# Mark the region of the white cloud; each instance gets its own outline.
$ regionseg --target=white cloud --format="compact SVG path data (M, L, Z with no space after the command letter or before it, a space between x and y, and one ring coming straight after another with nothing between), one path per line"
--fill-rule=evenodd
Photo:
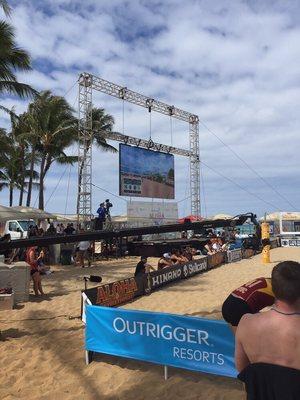
M79 72L86 70L107 79L197 114L204 123L292 202L298 204L300 200L298 171L299 123L298 105L300 100L299 83L300 46L299 3L292 1L283 3L266 0L257 2L231 1L216 2L206 1L133 1L57 0L33 1L14 2L13 24L17 27L18 43L30 51L36 68L29 74L23 74L19 77L39 89L50 89L63 96L76 81ZM203 161L234 181L284 209L290 209L289 205L268 188L204 127L200 124L200 142ZM268 206L204 167L204 178L208 215L225 210L233 214L246 209L263 213ZM118 156L101 153L94 149L94 182L114 193L118 193ZM149 137L149 116L147 110L125 104L125 131L134 136ZM95 94L94 99L95 105L104 106L116 119L116 130L122 131L122 102L101 94ZM187 161L176 158L176 200L184 198L188 188ZM152 134L156 141L170 143L170 120L153 114L152 121ZM174 120L173 127L174 146L188 147L188 128L183 124ZM77 85L66 94L70 103L76 106ZM58 207L63 212L64 202L60 193L51 209ZM46 197L55 185L53 175L48 176ZM115 199L115 210L124 212L124 201ZM23 111L24 103L16 99L17 109ZM181 213L185 212L187 202L181 205ZM5 104L12 105L12 99L4 99ZM76 191L76 178L73 182L73 196ZM99 198L96 191L93 196L96 204ZM0 119L1 124L7 123L7 119ZM0 193L0 202L6 196Z

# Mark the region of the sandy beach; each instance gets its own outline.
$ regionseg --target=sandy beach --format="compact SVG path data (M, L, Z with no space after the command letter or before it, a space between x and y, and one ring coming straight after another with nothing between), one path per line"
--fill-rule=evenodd
M78 317L80 313L80 291L83 287L82 276L86 274L101 274L104 282L111 282L132 275L138 258L132 258L98 262L96 266L87 269L71 266L53 266L55 273L42 280L47 297L36 300L32 295L29 303L19 304L15 310L0 312L0 325L5 341L0 342L1 352L0 375L0 398L4 400L17 399L35 400L40 399L58 400L84 399L89 400L138 399L172 399L241 400L245 398L241 383L237 380L170 368L170 378L165 382L163 378L163 367L142 362L106 356L98 354L89 366L85 366L84 353L84 326ZM124 308L160 311L219 319L222 302L232 289L247 281L259 276L269 276L273 266L278 262L290 259L300 262L300 250L291 248L278 248L271 251L272 264L266 265L261 264L261 255L235 263L225 265L193 278L169 286L124 306ZM149 259L152 264L156 266L156 259Z

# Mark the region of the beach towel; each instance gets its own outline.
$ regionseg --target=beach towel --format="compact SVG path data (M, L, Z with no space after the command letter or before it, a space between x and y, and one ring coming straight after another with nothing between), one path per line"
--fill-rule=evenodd
M238 376L239 379L245 383L247 395L247 400L300 400L300 370L282 366L264 363L253 363L246 367Z

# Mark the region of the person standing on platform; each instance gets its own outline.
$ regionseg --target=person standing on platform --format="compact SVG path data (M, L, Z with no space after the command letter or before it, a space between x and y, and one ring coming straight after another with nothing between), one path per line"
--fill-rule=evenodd
M106 199L105 202L104 206L105 210L105 214L106 218L110 223L111 221L110 208L114 207L113 206L113 204L108 200L110 199Z
M96 220L96 224L95 229L98 230L103 230L103 223L105 222L106 214L106 210L104 206L104 203L100 203L100 205L97 211L98 217Z

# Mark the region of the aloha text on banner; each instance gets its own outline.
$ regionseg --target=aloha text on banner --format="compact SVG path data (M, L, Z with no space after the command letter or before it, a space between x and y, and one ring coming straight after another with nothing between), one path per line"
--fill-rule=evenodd
M232 377L237 377L237 372L234 366L234 337L227 324L221 321L163 313L119 309L88 305L86 305L86 333L85 346L86 350L101 353L146 361L159 364L208 373Z

